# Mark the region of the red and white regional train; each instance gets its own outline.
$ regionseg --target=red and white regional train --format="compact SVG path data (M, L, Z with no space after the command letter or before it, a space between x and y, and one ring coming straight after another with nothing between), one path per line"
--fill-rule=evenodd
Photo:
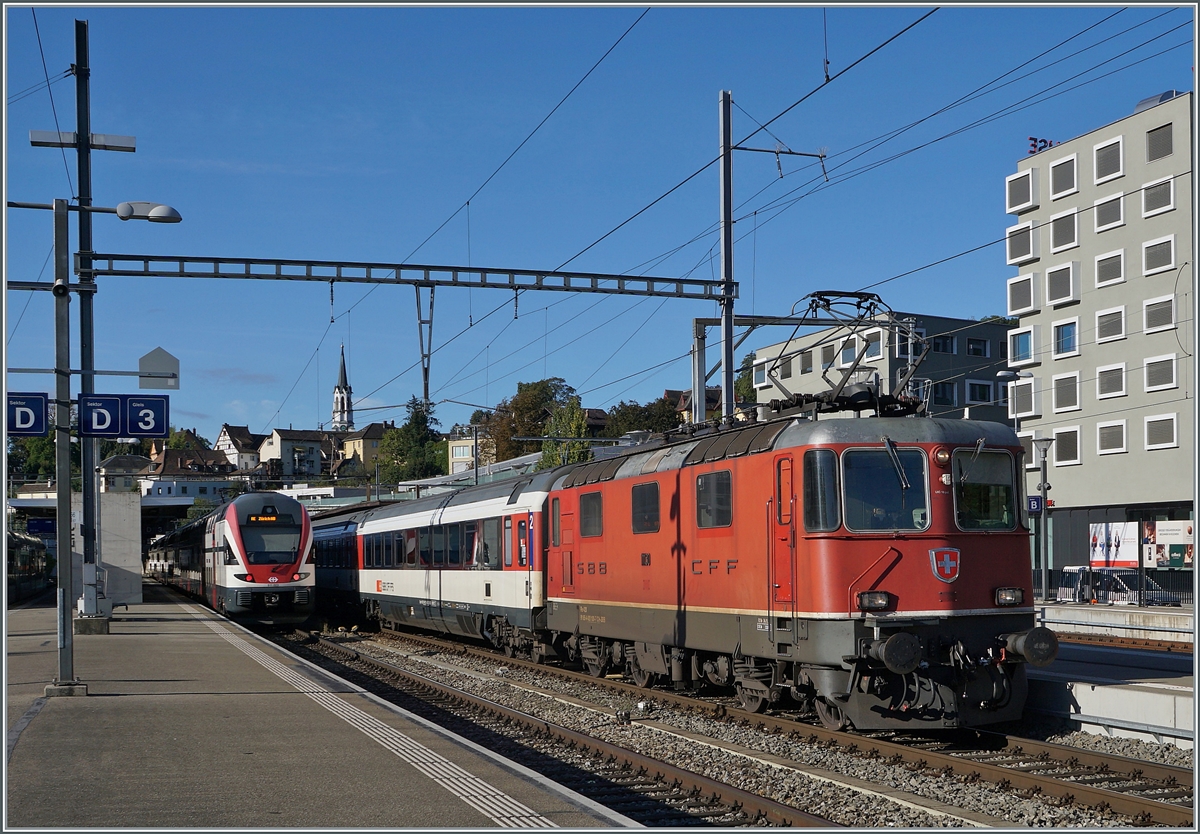
M153 576L197 598L231 619L265 625L296 625L308 619L315 609L313 549L313 535L307 509L297 500L272 491L243 494L205 516L156 540L150 547L148 569Z
M1011 428L981 421L877 417L864 419L776 420L635 449L615 457L405 503L323 515L315 520L318 590L324 600L359 607L386 627L403 624L486 640L510 653L580 662L595 676L621 671L643 686L669 681L678 689L708 684L735 688L743 706L756 711L789 697L833 727L921 729L980 725L1019 718L1027 696L1025 664L1048 665L1058 653L1055 634L1035 625L1020 446Z

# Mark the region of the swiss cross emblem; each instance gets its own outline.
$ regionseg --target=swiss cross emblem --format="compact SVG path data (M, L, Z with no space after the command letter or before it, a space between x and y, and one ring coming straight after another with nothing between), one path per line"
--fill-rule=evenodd
M947 583L955 581L959 575L961 555L959 549L949 548L941 548L939 549L931 549L929 552L933 573L940 580Z

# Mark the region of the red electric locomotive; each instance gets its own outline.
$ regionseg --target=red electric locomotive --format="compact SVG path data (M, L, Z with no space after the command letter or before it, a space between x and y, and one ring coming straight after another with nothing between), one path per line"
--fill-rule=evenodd
M679 688L700 681L735 687L743 706L756 711L787 696L814 709L831 726L932 728L981 725L1020 717L1026 695L1025 662L1047 665L1058 652L1055 635L1034 623L1027 530L1021 518L1020 446L1012 430L998 423L910 418L770 421L573 468L552 483L547 558L547 625L597 676L613 668L627 670L638 684L669 680Z
M735 688L743 706L756 711L787 698L816 711L832 727L921 729L980 725L1019 718L1026 696L1025 664L1048 665L1058 652L1055 634L1034 624L1027 528L1022 517L1021 447L1011 429L999 423L903 417L858 419L778 419L636 448L618 457L562 468L511 484L475 487L357 516L358 597L372 616L490 640L508 651L578 661L596 675L622 671L642 686L669 682L679 689L708 684ZM503 523L493 550L530 555L509 567L485 558L487 525ZM316 521L318 538L347 530L345 515ZM520 574L524 593L496 595L509 571ZM437 541L447 541L448 523L463 545L439 559ZM413 538L432 541L430 554L399 556Z

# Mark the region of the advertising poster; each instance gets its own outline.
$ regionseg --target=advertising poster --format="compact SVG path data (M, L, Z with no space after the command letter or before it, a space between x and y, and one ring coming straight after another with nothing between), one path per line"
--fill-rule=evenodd
M1190 520L1182 521L1152 521L1143 523L1143 566L1150 568L1191 568L1193 565L1195 521Z
M1089 525L1090 541L1089 559L1091 567L1138 567L1138 549L1139 539L1137 522L1106 522Z

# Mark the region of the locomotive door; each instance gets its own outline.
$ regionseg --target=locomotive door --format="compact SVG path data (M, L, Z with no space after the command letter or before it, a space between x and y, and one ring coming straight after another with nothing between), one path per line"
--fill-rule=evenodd
M789 455L776 458L774 469L774 494L769 504L770 556L771 608L777 614L790 616L794 608L795 558L795 501L793 483L793 460Z
M560 558L560 569L562 573L562 593L571 595L575 593L574 583L575 567L573 558L574 544L574 513L563 510L558 516L559 533L561 545Z

